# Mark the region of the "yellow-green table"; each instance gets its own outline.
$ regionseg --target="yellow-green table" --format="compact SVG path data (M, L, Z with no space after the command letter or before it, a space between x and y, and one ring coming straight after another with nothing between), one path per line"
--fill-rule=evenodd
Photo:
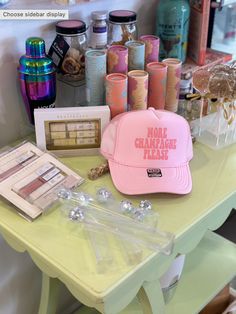
M144 313L162 314L166 312L172 314L188 314L195 313L231 279L236 273L236 250L234 245L207 232L206 239L197 246L208 230L215 230L223 223L236 203L236 145L217 151L213 151L202 145L197 143L194 148L194 159L190 162L193 181L193 189L191 194L184 196L158 194L131 198L135 204L142 199L149 199L160 214L160 228L171 232L175 234L175 242L173 254L169 256L158 253L146 252L142 262L134 266L127 265L121 257L116 269L103 274L98 274L91 258L91 251L85 239L79 234L63 219L59 211L54 211L39 218L34 223L29 223L19 216L11 205L2 199L0 203L1 216L0 221L0 232L9 244L19 252L27 251L35 263L43 271L42 293L39 314L53 314L56 310L58 284L61 280L76 298L85 305L96 309L100 312L110 314L119 313L137 297ZM191 251L190 258L186 265L186 273L183 277L183 288L181 282L172 303L165 306L159 282L160 276L166 271L173 260L178 253L187 253ZM63 158L63 162L86 178L87 170L97 165L103 158L96 156L86 157ZM94 192L96 186L104 186L110 189L119 200L125 198L113 188L111 177L107 175L94 182L87 180L81 188L87 191ZM199 285L199 296L191 301L190 290ZM196 282L201 277L203 281L202 286ZM212 281L210 285L204 282L204 278ZM212 276L211 270L219 273ZM116 251L118 262L120 255ZM221 267L224 259L225 267ZM191 303L187 306L189 299Z

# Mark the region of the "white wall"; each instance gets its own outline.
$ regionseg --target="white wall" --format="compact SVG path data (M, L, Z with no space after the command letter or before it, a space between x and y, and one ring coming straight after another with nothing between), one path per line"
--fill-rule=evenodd
M28 122L23 103L19 94L19 88L17 78L17 68L19 57L25 53L25 38L32 36L40 36L45 38L48 49L55 35L54 25L56 21L0 21L0 148L5 145L25 135L32 130ZM12 251L0 237L0 314L36 314L36 308L39 301L40 279L41 281L40 273L31 261L27 254L19 254ZM90 12L94 10L101 10L128 9L138 11L139 29L139 34L145 34L153 33L155 16L155 6L156 0L95 0L95 1L83 3L70 7L70 17L89 21ZM49 0L12 0L11 4L11 8L18 9L47 9L54 8Z
M19 94L19 88L17 78L17 68L19 57L25 53L25 38L32 36L40 36L44 38L48 49L55 36L55 21L0 21L0 147L24 135L31 130L27 120L23 103ZM154 7L155 0L95 0L95 1L83 3L70 7L71 12L70 17L89 21L90 12L94 10L111 10L124 8L138 11L139 27L140 34L153 32L154 26ZM52 8L52 6L46 5L46 0L37 1L33 0L12 0L12 7L25 8ZM64 8L62 5L58 8Z

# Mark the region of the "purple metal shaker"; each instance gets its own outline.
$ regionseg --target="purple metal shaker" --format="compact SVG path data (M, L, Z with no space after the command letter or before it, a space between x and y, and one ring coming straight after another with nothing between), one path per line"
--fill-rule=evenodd
M45 43L43 39L36 37L31 37L26 40L26 54L21 57L19 61L19 69L18 67L19 75L21 92L26 108L29 119L32 124L34 124L34 109L39 108L51 108L55 107L56 91L56 70L51 59L46 55L45 50Z

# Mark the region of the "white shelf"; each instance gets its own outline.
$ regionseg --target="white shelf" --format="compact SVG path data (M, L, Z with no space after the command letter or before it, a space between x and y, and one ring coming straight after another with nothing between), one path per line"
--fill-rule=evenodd
M236 275L236 245L229 241L214 233L209 231L202 240L194 251L190 253L186 256L186 260L182 276L175 293L169 304L166 305L166 314L196 314ZM119 314L141 314L142 311L136 298L127 308ZM83 306L75 314L95 314L100 313L93 309Z

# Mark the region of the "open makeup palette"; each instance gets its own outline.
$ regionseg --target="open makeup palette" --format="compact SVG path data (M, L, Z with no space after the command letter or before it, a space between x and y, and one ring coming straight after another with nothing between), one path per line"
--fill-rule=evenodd
M67 167L51 155L42 151L30 142L25 142L7 151L0 155L0 194L12 203L18 208L21 215L30 220L33 220L39 216L57 200L57 190L63 187L70 188L76 187L83 182L83 178Z

